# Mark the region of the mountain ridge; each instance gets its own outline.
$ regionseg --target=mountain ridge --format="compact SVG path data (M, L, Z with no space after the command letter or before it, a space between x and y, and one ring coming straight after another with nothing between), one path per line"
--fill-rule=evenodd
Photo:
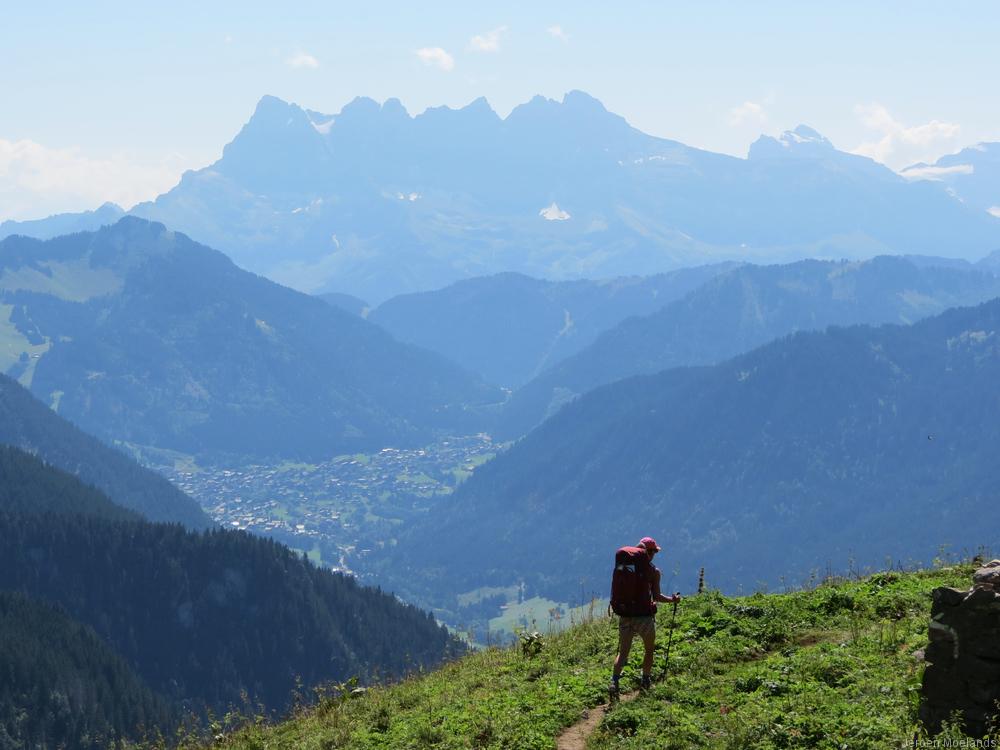
M884 257L858 263L809 260L778 266L745 265L720 273L679 300L643 316L629 318L600 333L591 343L515 391L502 412L497 431L502 440L520 436L572 398L601 385L635 375L650 374L669 367L710 365L796 331L821 329L826 326L868 323L912 322L954 306L976 304L1000 294L1000 280L986 269L945 259Z
M907 326L851 326L794 334L712 367L678 368L617 382L586 393L485 466L377 557L365 561L366 568L419 598L455 608L455 596L485 586L525 585L526 594L554 598L580 587L582 579L603 587L603 567L593 552L658 528L667 533L671 560L688 576L711 557L717 584L731 590L799 570L853 558L870 565L873 552L903 557L907 548L959 543L966 519L983 513L996 472L989 453L1000 440L993 414L1000 408L991 382L1000 370L1000 298L969 308L957 308ZM443 574L442 540L459 535L480 552L464 572ZM418 566L424 575L401 580L390 571Z
M12 237L0 242L0 266L8 266L0 280L0 297L11 309L8 335L21 347L21 355L8 361L8 370L64 415L106 440L203 454L325 456L427 440L433 432L475 428L483 418L476 410L501 399L499 392L437 354L396 342L379 327L323 302L237 268L227 257L161 225L130 216L102 230L41 241Z
M659 273L682 266L726 260L768 262L806 257L869 257L876 254L947 251L957 257L984 255L1000 244L1000 222L984 212L973 212L935 183L908 181L872 160L838 151L810 128L787 132L787 143L764 136L744 159L713 153L640 132L587 94L573 91L558 101L536 96L501 119L481 98L460 109L432 108L411 117L397 100L356 99L331 116L268 96L214 164L186 174L178 186L152 201L132 207L134 214L161 221L231 255L239 265L307 292L347 292L377 304L396 294L438 288L464 278L509 270L555 280ZM802 154L820 144L823 158L764 158L765 152Z

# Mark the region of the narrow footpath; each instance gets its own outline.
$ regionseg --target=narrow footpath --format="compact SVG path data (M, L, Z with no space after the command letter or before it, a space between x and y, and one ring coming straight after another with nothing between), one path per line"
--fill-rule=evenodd
M599 725L603 718L611 708L611 704L605 703L584 712L580 721L566 729L557 739L557 750L585 750L587 741ZM631 692L621 694L619 702L626 703L636 698L640 691L636 690Z

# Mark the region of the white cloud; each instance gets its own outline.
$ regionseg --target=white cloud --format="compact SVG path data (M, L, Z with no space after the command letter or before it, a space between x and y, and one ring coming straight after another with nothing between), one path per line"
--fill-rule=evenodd
M109 200L127 208L141 201L152 199L175 185L185 169L197 166L183 156L174 155L150 162L122 152L102 159L84 155L79 148L51 148L29 140L11 141L0 138L0 220L39 218L58 212L90 210Z
M555 38L567 44L569 40L569 35L564 31L560 25L557 24L550 26L546 29L549 34Z
M478 35L473 36L469 43L469 49L473 51L482 52L498 52L500 49L500 41L501 37L509 28L505 25Z
M305 52L299 52L285 60L286 65L293 68L306 68L315 69L319 67L319 62L317 58Z
M961 164L946 167L930 166L915 166L904 169L899 173L904 177L911 180L931 180L940 181L952 175L966 175L974 173L974 165L968 164Z
M444 71L450 71L454 69L454 58L446 51L440 47L427 47L416 50L417 57L427 66L435 66Z
M942 155L955 150L960 129L958 124L933 120L925 124L908 127L894 118L884 105L876 103L855 106L855 113L867 127L882 134L880 139L860 144L852 153L869 157L896 169L918 162L932 162Z
M559 208L557 204L554 202L547 207L540 210L538 214L548 221L564 221L570 219L571 215L567 212Z
M734 127L739 126L745 123L750 123L759 125L766 122L767 116L762 104L751 101L746 101L740 105L731 109L729 113L729 124Z
M993 206L987 209L987 211L989 214L997 218L1000 218L1000 206Z

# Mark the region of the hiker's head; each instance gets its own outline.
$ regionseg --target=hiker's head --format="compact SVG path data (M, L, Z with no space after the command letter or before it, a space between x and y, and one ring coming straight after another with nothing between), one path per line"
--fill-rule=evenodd
M647 536L640 541L637 546L646 550L647 554L651 557L662 549L653 538Z

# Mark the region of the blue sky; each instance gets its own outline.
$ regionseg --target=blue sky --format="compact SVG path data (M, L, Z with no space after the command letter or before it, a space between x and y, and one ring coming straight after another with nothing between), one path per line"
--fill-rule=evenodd
M502 114L537 94L559 99L567 90L584 89L643 131L740 156L757 136L809 123L843 149L864 153L897 168L985 140L1000 140L1000 57L993 48L1000 23L1000 2L934 2L834 3L636 2L617 9L606 3L463 3L341 2L229 3L203 2L137 3L4 2L0 10L0 219L43 216L55 211L91 208L108 199L127 205L172 187L182 170L210 164L247 119L260 95L271 94L332 114L357 95L400 98L412 114L442 104L459 107L482 95Z

